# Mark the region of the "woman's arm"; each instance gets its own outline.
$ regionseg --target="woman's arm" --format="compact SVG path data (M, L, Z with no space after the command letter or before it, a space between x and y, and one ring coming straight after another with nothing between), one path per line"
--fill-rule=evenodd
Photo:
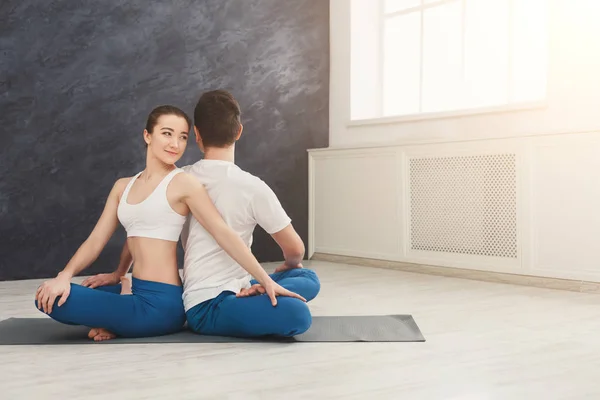
M119 200L119 195L127 181L127 177L116 182L111 191L106 202L104 209L96 225L90 235L79 248L62 271L58 273L57 277L51 280L44 282L37 290L36 295L36 299L39 309L43 309L47 313L51 313L54 302L58 296L62 297L57 304L60 306L66 301L70 293L70 282L71 278L79 273L95 261L110 238L116 229L118 225L117 209Z
M277 302L275 296L279 294L298 298L305 301L301 296L285 289L272 280L237 233L227 225L211 200L204 186L194 177L185 173L181 173L176 177L178 187L182 194L182 200L189 208L193 215L204 228L213 236L216 241L226 252L264 287L274 306Z
M94 262L100 254L108 241L114 233L117 228L119 223L117 215L117 211L120 193L126 184L127 178L116 181L108 197L103 211L96 225L89 236L79 248L70 260L64 269L59 274L59 276L64 276L70 279L78 274Z

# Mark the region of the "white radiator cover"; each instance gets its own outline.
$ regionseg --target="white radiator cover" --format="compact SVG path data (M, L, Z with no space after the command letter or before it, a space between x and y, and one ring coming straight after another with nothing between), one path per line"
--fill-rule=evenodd
M309 256L316 252L451 267L600 282L600 262L596 251L600 243L600 214L597 209L600 199L600 133L588 133L539 137L355 149L322 149L309 151Z

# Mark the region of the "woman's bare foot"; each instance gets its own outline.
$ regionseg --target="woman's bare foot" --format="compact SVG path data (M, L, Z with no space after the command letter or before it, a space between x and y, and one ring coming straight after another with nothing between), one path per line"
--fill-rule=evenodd
M102 328L92 328L88 334L89 338L94 340L95 341L99 341L108 340L112 339L116 337L116 335Z
M88 333L88 338L92 339L95 341L100 341L112 339L116 337L116 335L103 328L92 328ZM132 295L132 284L130 280L125 277L120 278L122 286L120 294L123 295Z
M120 294L123 295L131 295L132 293L132 284L130 279L126 277L120 277L122 289Z

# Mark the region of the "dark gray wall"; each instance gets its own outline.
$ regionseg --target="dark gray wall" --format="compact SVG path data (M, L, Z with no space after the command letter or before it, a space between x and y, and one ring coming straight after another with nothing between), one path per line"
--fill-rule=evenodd
M0 280L49 277L61 270L95 225L114 180L141 171L146 163L141 133L149 110L160 104L176 104L192 115L194 103L202 91L218 88L230 89L241 103L245 132L237 147L237 164L264 179L275 190L303 239L307 241L307 149L328 146L329 25L329 1L319 0L104 1L78 0L47 2L28 0L2 0L0 10ZM108 272L116 266L125 234L121 227L95 264L85 273ZM258 228L253 249L260 261L281 260L279 248ZM201 155L192 138L180 166L197 161Z

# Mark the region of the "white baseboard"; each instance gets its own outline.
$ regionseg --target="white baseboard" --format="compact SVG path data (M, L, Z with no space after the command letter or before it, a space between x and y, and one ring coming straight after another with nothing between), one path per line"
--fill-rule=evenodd
M587 281L551 278L545 277L482 271L469 269L451 268L428 265L406 263L404 262L380 260L356 257L335 255L322 253L314 253L310 259L313 261L323 261L355 265L366 267L381 268L397 270L407 272L474 280L498 283L518 285L577 292L600 294L600 283Z

